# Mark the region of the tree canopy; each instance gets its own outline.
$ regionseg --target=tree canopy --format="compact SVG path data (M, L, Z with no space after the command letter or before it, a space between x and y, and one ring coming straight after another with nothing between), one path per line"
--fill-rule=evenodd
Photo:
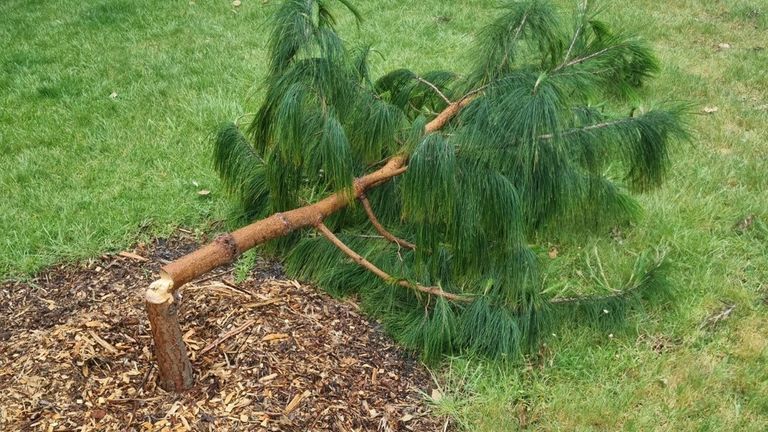
M267 76L264 80L264 95L251 123L242 129L236 124L222 125L215 142L214 165L224 184L239 202L242 216L249 220L304 206L339 192L350 204L340 212L324 215L317 232L296 232L272 243L291 275L312 281L335 294L357 294L365 309L378 318L399 341L430 359L467 350L498 358L514 358L535 346L545 330L573 316L604 319L602 311L611 310L611 320L635 302L664 292L664 261L650 253L639 257L623 289L589 297L557 297L548 291L541 272L545 263L535 247L551 235L588 230L600 232L638 218L642 209L630 194L659 187L668 171L670 145L687 137L684 104L643 102L643 87L660 69L647 42L600 21L593 3L581 2L569 16L545 0L505 2L497 17L478 32L469 70L416 72L403 67L378 77L370 76L373 46L348 46L338 33L335 15L343 9L361 18L349 0L285 0L272 17ZM402 162L398 173L357 196L354 180L374 171L395 158ZM439 115L453 109L433 128Z

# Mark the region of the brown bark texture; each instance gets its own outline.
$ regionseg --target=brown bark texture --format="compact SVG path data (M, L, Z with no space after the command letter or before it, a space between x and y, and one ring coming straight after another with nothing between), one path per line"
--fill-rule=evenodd
M394 243L403 248L411 250L415 250L415 245L407 241L397 237L391 233L380 223L373 210L366 196L363 194L359 199L371 223L380 235L390 242Z
M183 340L178 318L179 296L175 295L170 299L162 303L153 303L149 301L145 303L151 327L154 344L155 354L159 371L159 386L165 390L172 392L182 392L192 387L194 381L192 366L188 357Z

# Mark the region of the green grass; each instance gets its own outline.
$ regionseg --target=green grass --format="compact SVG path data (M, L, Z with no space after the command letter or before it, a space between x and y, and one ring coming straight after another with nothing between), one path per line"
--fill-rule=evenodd
M201 226L208 220L221 217L216 178L208 163L210 135L216 123L243 113L242 103L258 75L260 50L247 41L251 38L262 41L255 23L261 23L266 11L259 6L235 15L226 2L206 2L202 4L125 1L65 2L8 2L0 4L3 20L0 37L4 42L0 50L0 129L0 192L3 204L0 214L0 274L27 273L58 260L81 258L130 244L141 233L166 235L174 224ZM200 189L212 189L213 199L197 196Z
M642 197L644 219L621 233L621 239L574 238L557 240L558 257L552 261L551 281L576 289L588 288L599 257L609 283L618 280L628 258L647 248L661 248L675 265L670 279L677 290L676 305L652 304L634 313L621 328L565 327L547 339L547 344L525 364L509 367L469 358L451 359L438 373L444 392L436 406L472 431L545 430L768 430L768 177L768 6L761 0L714 2L686 0L625 2L604 0L606 19L637 30L654 44L665 68L651 91L653 99L689 99L701 114L691 119L696 135L692 143L676 149L670 179L662 189ZM0 277L26 275L52 263L97 255L152 235L166 235L179 224L210 232L212 222L228 218L229 207L209 163L211 134L216 124L255 109L256 85L264 70L265 19L276 2L246 1L235 11L229 1L166 2L152 1L37 2L6 0L0 4L0 125ZM358 1L367 20L358 30L346 19L347 37L372 42L382 57L377 73L402 65L418 70L445 68L462 70L477 24L493 15L492 0L458 2ZM727 304L736 305L729 317L713 326L701 326ZM743 232L734 226L752 214L755 221ZM207 198L196 195L201 188L213 191ZM703 114L704 107L718 107L714 114Z

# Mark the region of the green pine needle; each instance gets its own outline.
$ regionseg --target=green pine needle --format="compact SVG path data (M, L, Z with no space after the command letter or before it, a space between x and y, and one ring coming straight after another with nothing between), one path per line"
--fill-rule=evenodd
M228 190L238 197L247 217L299 207L335 192L344 193L352 204L353 179L372 171L394 155L408 156L408 172L366 193L378 219L393 234L416 244L416 250L405 250L381 237L360 207L352 205L324 221L345 244L392 277L388 282L356 264L323 237L307 231L275 243L291 276L315 282L336 295L356 294L366 311L377 317L396 338L431 362L451 353L474 352L511 361L534 350L547 331L566 322L616 323L625 318L627 311L668 294L663 260L640 257L623 289L581 297L552 299L543 277L545 261L535 251L537 242L586 230L597 233L640 217L641 209L630 193L657 188L669 173L670 145L687 138L686 106L666 103L650 110L640 101L641 89L660 68L646 43L599 20L592 2L583 2L568 20L547 0L506 2L497 19L480 31L470 71L462 76L454 71L417 72L402 68L373 78L372 47L348 49L337 30L332 0L285 0L273 16L269 73L264 82L265 94L245 137L232 124L222 128L216 139L214 164ZM473 95L460 114L441 129L425 135L425 125L441 111L467 93ZM471 300L457 303L392 281L435 287ZM340 4L360 18L348 0Z

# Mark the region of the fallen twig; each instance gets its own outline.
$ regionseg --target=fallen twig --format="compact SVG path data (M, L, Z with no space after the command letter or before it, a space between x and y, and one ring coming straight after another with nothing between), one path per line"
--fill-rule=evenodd
M119 350L111 344L109 343L98 335L94 332L94 331L90 330L88 332L95 341L101 346L105 349L112 354L118 354Z
M255 320L249 320L244 324L224 334L218 338L213 342L201 350L197 355L201 356L214 348L225 341L234 336L242 332L255 323Z
M719 312L715 314L711 315L701 324L700 329L712 329L720 323L728 318L736 308L736 304L732 304L727 306Z
M131 252L125 251L123 251L118 253L119 256L141 262L146 262L150 260L147 258Z

